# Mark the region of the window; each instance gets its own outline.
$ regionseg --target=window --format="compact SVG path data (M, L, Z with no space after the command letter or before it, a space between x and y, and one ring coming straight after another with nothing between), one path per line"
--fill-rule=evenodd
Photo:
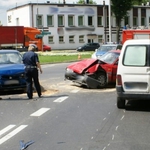
M68 26L73 26L74 24L74 16L69 15L68 18Z
M98 26L102 26L102 16L98 16Z
M107 34L106 39L107 37L106 42L109 42L109 35L108 36Z
M78 16L78 26L83 26L83 16Z
M79 43L84 43L84 37L85 36L81 35L79 37Z
M69 36L69 43L74 43L74 36Z
M137 26L137 17L133 17L133 26Z
M16 25L19 26L19 18L16 18Z
M135 46L128 46L126 49L124 58L123 62L124 60L123 64L129 66L145 66L146 64L146 48L147 50L146 46L142 46L139 45Z
M63 36L59 36L59 43L63 43L64 41L64 37Z
M54 43L53 38L53 36L48 36L48 43Z
M123 25L129 25L129 17L127 15L124 19L124 23L126 24Z
M103 35L98 35L98 43L103 43L104 42L103 37Z
M43 16L41 15L37 15L36 18L37 22L36 20L37 24L37 27L42 27L43 25Z
M88 16L88 25L91 26L93 25L93 17L92 16Z
M145 17L142 17L141 20L141 25L144 26L145 26L146 22L145 24L145 21L146 20Z
M59 15L58 18L58 26L64 26L64 16L63 15Z
M109 27L109 17L107 17L106 26Z
M49 15L47 17L47 26L53 26L53 16Z
M12 19L10 14L8 17L8 23L11 23L11 19Z

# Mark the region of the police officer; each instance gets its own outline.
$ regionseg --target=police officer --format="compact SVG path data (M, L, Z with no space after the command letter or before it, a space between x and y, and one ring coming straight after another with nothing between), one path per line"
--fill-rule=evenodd
M23 56L23 62L25 66L26 84L27 82L27 95L29 99L32 99L33 97L33 89L32 84L33 82L31 81L34 81L34 84L38 95L40 98L42 94L41 93L41 88L39 83L38 70L39 70L41 74L42 72L42 71L38 56L34 51L38 48L37 47L35 44L29 44L28 51L29 52L26 52Z

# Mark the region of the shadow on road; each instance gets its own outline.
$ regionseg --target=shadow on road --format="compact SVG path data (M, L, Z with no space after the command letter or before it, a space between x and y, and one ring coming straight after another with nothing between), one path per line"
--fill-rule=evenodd
M150 112L150 101L146 100L129 100L131 101L127 101L125 109L129 111L145 111Z

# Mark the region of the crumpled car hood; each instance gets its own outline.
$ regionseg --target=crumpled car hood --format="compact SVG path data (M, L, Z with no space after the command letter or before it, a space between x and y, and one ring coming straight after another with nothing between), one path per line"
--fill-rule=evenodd
M23 68L25 68L24 65L25 64L2 64L4 65L0 65L0 75L11 75L16 74L23 73L25 69Z
M77 62L76 62L72 64L67 67L68 68L74 71L75 72L80 74L91 67L95 65L96 66L97 66L97 62L100 61L98 59L94 59L90 58L92 59L85 59L81 61Z

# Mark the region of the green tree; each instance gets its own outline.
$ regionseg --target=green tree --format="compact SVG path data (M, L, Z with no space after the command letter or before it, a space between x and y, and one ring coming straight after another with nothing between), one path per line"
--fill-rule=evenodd
M148 0L137 0L139 1L135 0L133 2L134 5L141 5L141 3L147 4L146 3L150 1Z
M116 37L117 37L116 41L119 42L119 33L121 25L121 21L127 16L127 12L133 7L133 5L137 4L141 4L143 1L145 2L146 0L111 0L111 5L112 3L111 8L111 10L114 15L116 19L116 23L117 33Z
M86 3L86 0L78 0L77 4L82 4ZM97 3L95 1L91 0L89 0L89 4L95 4L96 6Z

